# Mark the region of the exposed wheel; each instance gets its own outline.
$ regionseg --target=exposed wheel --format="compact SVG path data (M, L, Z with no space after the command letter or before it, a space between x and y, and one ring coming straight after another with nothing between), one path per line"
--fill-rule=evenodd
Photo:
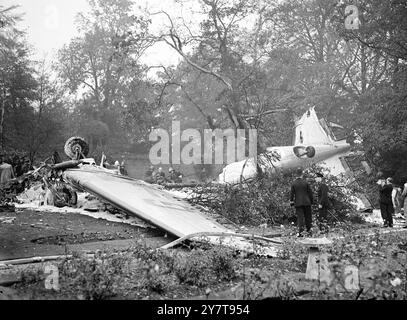
M295 146L293 149L294 154L298 157L301 158L306 158L304 157L312 158L315 156L316 152L315 148L312 146L305 147L303 146Z
M70 188L64 187L60 193L63 197L65 201L65 205L67 204L71 206L76 206L78 198L76 191Z
M88 143L82 138L80 137L70 137L66 142L64 148L65 153L69 158L73 160L77 160L88 155L89 151L89 147Z
M315 148L311 146L309 146L306 148L307 156L307 157L311 158L315 156L316 152Z
M76 206L77 204L78 197L76 192L74 190L70 190L70 197L69 204L73 206Z

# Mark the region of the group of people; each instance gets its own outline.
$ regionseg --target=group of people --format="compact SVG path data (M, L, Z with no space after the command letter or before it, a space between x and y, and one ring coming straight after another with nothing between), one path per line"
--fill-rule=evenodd
M407 183L404 184L404 189L402 190L399 186L394 185L393 180L390 176L386 180L380 175L377 183L379 187L379 196L380 210L383 221L383 227L393 227L393 215L396 213L401 213L403 211L405 218L407 213ZM407 223L406 221L405 227L407 227Z
M106 155L103 152L101 159L101 166L107 169L113 170L117 170L117 173L121 175L128 175L126 168L124 156L123 155L122 160L120 163L117 159L112 166L107 159Z
M311 235L312 219L312 207L314 200L313 192L310 185L304 178L302 168L297 168L296 173L296 178L291 186L290 201L291 206L295 206L299 231L298 236L303 236L304 229ZM407 219L407 183L404 184L404 189L395 186L391 177L384 179L380 177L377 183L379 187L379 199L381 215L384 223L383 227L393 227L393 214L404 212L404 215ZM317 201L319 214L320 228L324 232L324 223L327 219L328 208L329 204L328 195L329 189L322 174L317 174L316 181L318 184ZM407 220L406 223L404 227L407 227Z
M150 166L148 170L146 171L144 180L147 182L152 183L162 184L165 183L182 183L182 180L183 176L180 172L175 170L171 167L169 168L168 172L168 176L164 175L166 174L160 166L157 171L154 166Z
M312 189L309 183L304 178L302 168L296 168L296 178L291 185L290 200L290 205L295 207L297 218L297 222L299 230L298 236L302 238L305 227L307 234L311 235L312 221L312 206L315 201ZM320 228L325 231L324 224L327 218L329 202L328 197L329 188L325 182L323 175L318 173L315 180L318 183L317 200L319 214Z

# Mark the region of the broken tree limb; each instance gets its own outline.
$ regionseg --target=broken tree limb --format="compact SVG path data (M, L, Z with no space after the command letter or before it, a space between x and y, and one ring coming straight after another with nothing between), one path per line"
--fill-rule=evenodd
M240 183L242 183L243 177L243 173L249 159L250 158L246 158L246 159L242 167L242 168L240 176Z
M2 260L0 261L0 265L17 265L33 263L37 263L62 259L71 258L72 258L72 255L57 255L55 256L33 257L29 258L18 259L8 260Z
M164 183L161 185L168 189L183 188L191 188L196 187L200 184L196 183Z
M0 287L7 287L19 282L21 282L21 277L15 272L11 272L13 273L1 273L0 276ZM1 297L0 299L1 301Z
M174 241L159 248L160 249L168 249L177 245L183 242L183 241L198 237L212 236L227 237L236 237L248 239L261 240L272 243L280 245L282 244L282 242L268 238L251 234L232 233L218 232L197 232L199 233L195 233L184 236Z

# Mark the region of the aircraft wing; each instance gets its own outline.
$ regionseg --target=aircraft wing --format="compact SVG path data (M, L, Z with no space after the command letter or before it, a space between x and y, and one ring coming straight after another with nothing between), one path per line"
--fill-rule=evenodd
M295 126L294 141L294 145L309 145L326 144L330 144L334 142L333 140L324 129L319 121L315 111L314 107L308 110L298 121L297 120Z
M94 166L84 165L76 169L69 169L64 172L64 179L78 188L86 191L158 227L178 237L185 237L192 234L203 233L224 233L233 234L234 232L202 214L199 210L183 200L175 197L170 193L155 186L142 181L107 172L100 168ZM213 243L223 243L242 250L253 251L253 243L242 238L209 236L208 240ZM267 246L265 255L276 256L276 248Z

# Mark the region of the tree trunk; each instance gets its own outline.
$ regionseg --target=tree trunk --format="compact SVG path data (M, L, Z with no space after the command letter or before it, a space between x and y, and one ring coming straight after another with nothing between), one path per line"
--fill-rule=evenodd
M2 152L4 149L4 120L6 101L6 93L4 88L3 90L3 96L1 108L0 117L0 148Z
M366 91L367 85L367 75L366 54L365 47L362 43L361 48L361 92L363 95Z

